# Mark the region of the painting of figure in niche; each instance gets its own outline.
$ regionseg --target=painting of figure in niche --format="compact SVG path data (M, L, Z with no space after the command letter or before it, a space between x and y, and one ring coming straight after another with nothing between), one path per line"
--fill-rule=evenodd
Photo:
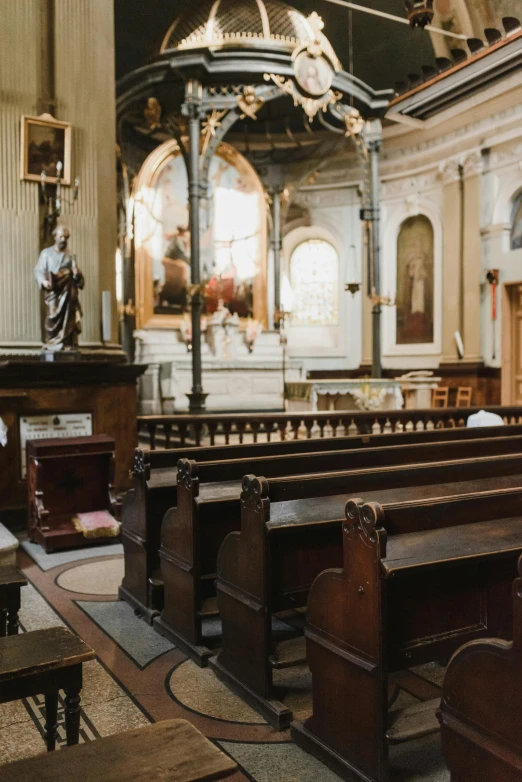
M433 227L429 219L422 214L408 219L402 224L398 238L397 249L397 284L396 307L397 317L396 344L405 344L432 343L434 338L433 312L434 288L434 236Z
M221 145L211 162L209 174L209 187L205 198L201 200L200 221L200 272L202 281L206 281L205 312L214 313L221 299L232 314L236 313L241 317L254 316L254 283L263 265L265 209L262 188L256 175L244 158L227 145ZM187 291L191 278L190 242L187 174L183 159L179 153L170 156L157 173L151 186L138 193L135 216L136 232L140 245L146 249L152 269L153 315L179 315L189 311Z
M522 248L522 193L519 193L514 202L512 214L511 229L511 249L514 250Z

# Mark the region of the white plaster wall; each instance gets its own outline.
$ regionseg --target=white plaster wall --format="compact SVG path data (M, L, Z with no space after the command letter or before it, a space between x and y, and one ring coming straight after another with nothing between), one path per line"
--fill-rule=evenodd
M489 167L483 178L483 191L482 232L483 242L482 265L484 280L487 269L499 269L500 287L498 291L497 304L498 318L494 326L491 316L491 293L489 285L483 285L481 307L482 333L485 364L492 366L501 366L502 346L502 321L504 316L510 313L503 313L501 287L506 283L522 281L522 249L511 250L510 245L511 220L514 198L522 189L522 127L520 137L492 146L489 153Z

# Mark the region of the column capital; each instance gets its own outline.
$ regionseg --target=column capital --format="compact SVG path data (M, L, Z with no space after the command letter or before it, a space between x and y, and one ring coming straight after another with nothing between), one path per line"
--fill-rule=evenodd
M439 165L439 174L444 184L451 184L459 181L461 177L461 170L460 161L458 157L443 161Z

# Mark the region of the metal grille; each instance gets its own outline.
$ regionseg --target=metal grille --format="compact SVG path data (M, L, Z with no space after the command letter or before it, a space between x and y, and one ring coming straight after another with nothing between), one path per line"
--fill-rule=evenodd
M241 3L236 0L221 0L216 19L215 29L218 34L227 35L251 35L256 38L263 38L263 28L261 16L257 3L253 0L243 0Z
M176 20L162 46L162 51L170 49L177 48L182 42L190 39L201 38L205 35L206 27L213 4L215 0L199 0L190 11L184 13Z
M271 37L292 39L299 43L305 41L309 40L310 36L308 27L303 16L296 10L287 5L276 0L266 1L265 4L269 20L271 33Z
M193 9L181 15L171 28L162 46L162 51L178 48L188 48L235 42L248 43L249 40L266 40L263 28L263 20L256 0L221 0L212 27L212 39L208 40L206 36L209 17L215 0L199 0ZM263 0L269 22L271 40L294 45L310 40L310 31L303 15L292 7L276 0Z

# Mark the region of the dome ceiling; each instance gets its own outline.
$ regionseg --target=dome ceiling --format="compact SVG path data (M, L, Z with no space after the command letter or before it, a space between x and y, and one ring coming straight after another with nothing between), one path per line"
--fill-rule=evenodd
M306 19L314 10L323 18L325 35L346 70L349 66L349 11L324 0L292 0L291 6L276 0L189 0L147 0L115 0L116 24L117 72L118 77L152 60L160 50L201 47L211 39L213 45L233 45L247 40L261 48L268 41L271 48L279 46L284 52L294 48L297 41L307 40L310 35ZM428 33L381 19L353 12L354 74L376 89L388 88L411 72L418 72L422 64L434 62L433 47ZM405 17L404 0L355 0L361 4ZM214 22L208 24L214 7Z
M295 9L277 0L203 0L181 14L171 26L162 44L161 51L228 44L255 43L275 44L290 49L310 39L312 32L304 16Z

